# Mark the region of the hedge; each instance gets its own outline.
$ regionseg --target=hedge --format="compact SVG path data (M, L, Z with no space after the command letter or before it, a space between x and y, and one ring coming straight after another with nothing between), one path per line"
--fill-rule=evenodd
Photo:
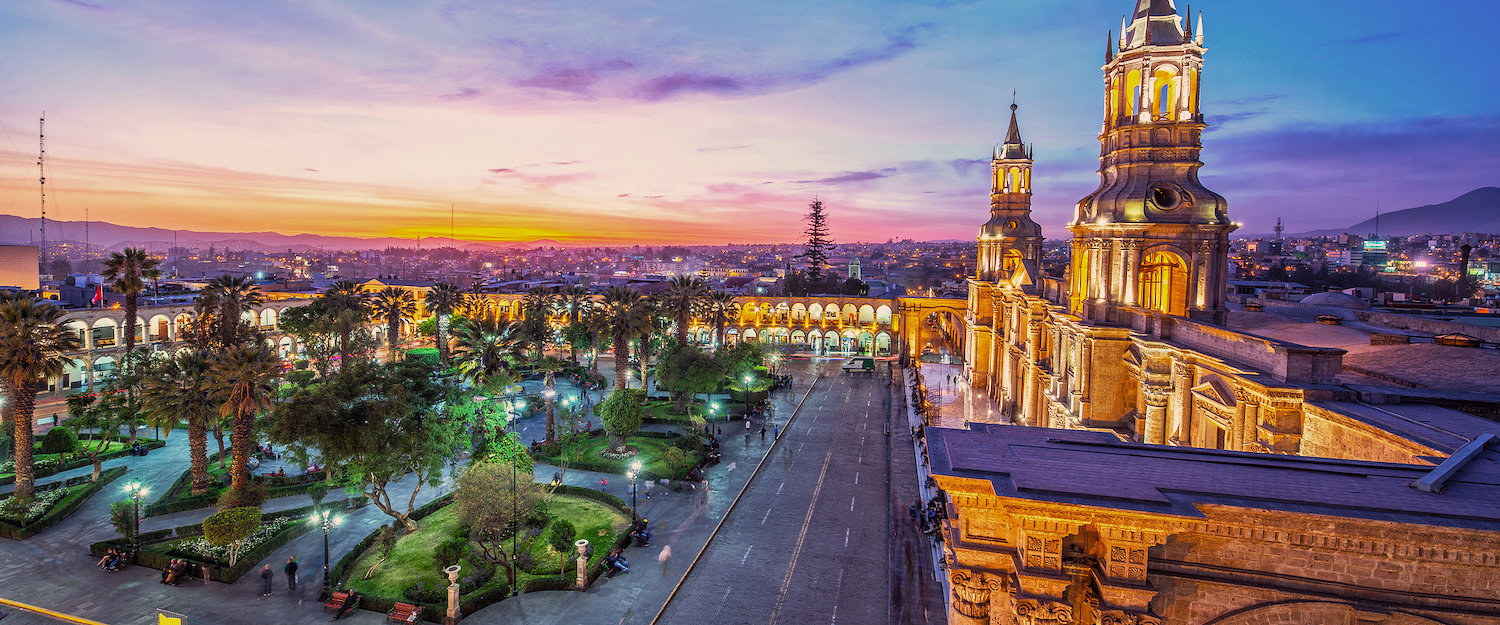
M217 505L220 493L197 495L185 495L191 492L192 481L191 467L183 472L161 497L154 502L143 507L142 517L156 516ZM267 486L265 493L266 499L304 494L315 484L323 481L321 473L275 477L266 475L256 476L256 481ZM217 461L220 456L220 451L209 456L207 462L211 464Z
M239 559L233 567L229 567L178 556L172 556L149 549L150 545L171 540L201 536L203 532L201 523L143 533L140 541L145 546L136 555L135 564L153 569L165 569L173 559L182 559L197 567L201 577L224 583L232 583L275 551L314 527L309 523L293 523L265 542L253 549L238 555ZM280 518L306 516L313 510L315 506L305 506L299 508L264 514L261 523L273 521ZM112 547L126 547L130 542L121 538L92 543L89 548L91 556L102 557L106 550ZM338 501L328 505L335 508L342 504L346 509L357 509L369 503L365 497Z
M102 471L99 479L77 493L70 494L55 505L38 519L25 526L17 526L0 520L0 537L22 540L37 534L67 517L105 486L126 473L126 467L114 467ZM93 476L87 475L39 486L38 491L47 491L59 488L66 488L89 482Z
M39 466L35 467L34 472L37 479L50 476L65 471L81 467L91 466L93 461L84 457L53 465ZM165 446L165 441L159 439L140 438L136 439L146 450L157 449ZM131 451L128 447L115 451L100 455L100 463L128 455ZM14 473L0 477L0 486L14 483ZM118 437L127 440L125 437Z
M331 586L325 590L321 600L327 600L331 588L343 588L343 580L349 566L372 546L378 534L386 526L380 526L368 534L338 561L330 571ZM460 611L465 616L510 597L512 589L507 585L502 584L495 587L477 590L460 598ZM582 487L559 485L554 492L592 499L610 506L625 514L631 514L631 507L618 497L600 491ZM573 576L548 576L523 581L520 589L521 593L547 590L572 590L574 582ZM450 492L419 507L409 516L415 521L430 515L452 502L454 493ZM361 595L360 609L382 613L387 612L397 603L396 599ZM445 616L446 605L416 604L423 609L422 618L429 622L441 622ZM587 573L591 582L603 572L602 560L589 567ZM629 546L631 539L628 533L618 537L611 549L623 549ZM401 602L410 603L403 598Z

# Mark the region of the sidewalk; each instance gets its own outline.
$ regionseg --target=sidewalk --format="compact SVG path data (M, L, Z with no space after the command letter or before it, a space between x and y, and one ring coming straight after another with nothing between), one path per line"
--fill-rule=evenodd
M122 486L111 484L64 521L25 541L0 541L0 579L7 580L3 596L114 625L146 625L154 622L158 607L187 616L186 623L236 623L275 625L326 622L329 616L320 610L323 533L315 529L298 537L263 560L277 572L274 595L266 600L258 597L259 578L250 573L231 585L194 580L177 588L159 585L159 572L135 566L117 573L100 572L87 552L87 544L117 536L107 519L110 502L124 499ZM657 485L648 501L640 485L637 508L653 525L653 547L628 549L632 573L601 579L586 593L552 591L527 594L489 606L464 620L477 623L618 623L624 611L633 610L639 623L655 615L671 588L707 538L771 441L770 432L762 443L757 429L746 443L741 422L725 424L721 463L707 470L708 484L678 493ZM123 480L141 479L156 497L164 492L188 466L186 434L180 431L168 437L167 446L142 457L124 457L104 463L105 468L123 464L130 468ZM392 520L372 505L345 514L344 523L329 534L331 559L335 562L368 533ZM631 485L623 476L570 469L565 483L597 489L601 477L610 480L606 491L629 502ZM798 374L796 387L772 393L777 423L784 423L814 376ZM144 519L144 531L197 523L214 511L207 508ZM299 591L290 594L280 570L289 555L300 560ZM448 475L439 487L423 486L415 503L420 506L454 487L453 477ZM267 501L265 511L283 510L311 504L304 494ZM543 435L545 416L536 416L517 423L523 438ZM392 488L392 498L404 502L416 481L410 476ZM384 615L361 611L348 618L353 623L383 623ZM44 482L92 472L90 466L47 477ZM539 464L534 474L538 481L549 481L555 469ZM668 544L675 556L664 565L655 559ZM647 426L654 431L670 430L675 426ZM343 492L334 491L329 499L343 498Z

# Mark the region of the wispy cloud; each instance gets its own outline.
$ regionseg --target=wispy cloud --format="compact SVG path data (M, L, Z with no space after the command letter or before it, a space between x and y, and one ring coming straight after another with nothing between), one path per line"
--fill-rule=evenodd
M445 101L466 101L476 99L483 95L483 91L479 89L470 87L466 87L455 93L445 94L438 97Z
M796 184L835 185L864 182L886 178L897 173L898 168L885 168L880 170L851 171L836 175L817 179L790 181Z
M83 0L54 0L54 2L65 5L80 8L96 11L108 11L111 10L107 7L87 2Z

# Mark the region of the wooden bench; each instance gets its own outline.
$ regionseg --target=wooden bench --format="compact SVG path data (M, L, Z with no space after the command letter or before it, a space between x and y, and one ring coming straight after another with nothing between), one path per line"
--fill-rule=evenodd
M323 605L323 609L329 611L338 611L348 599L350 593L346 592L333 592L329 601Z
M417 622L420 618L422 610L413 604L395 603L391 611L387 614L388 618L388 622L413 623Z

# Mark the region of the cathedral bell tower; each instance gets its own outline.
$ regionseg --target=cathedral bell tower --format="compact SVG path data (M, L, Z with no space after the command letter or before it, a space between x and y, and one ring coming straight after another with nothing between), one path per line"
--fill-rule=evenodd
M1105 92L1098 189L1078 202L1070 230L1073 234L1070 274L1070 310L1092 321L1117 321L1119 308L1134 306L1222 325L1228 312L1224 306L1228 235L1236 226L1229 221L1227 201L1199 183L1201 135L1206 125L1199 109L1204 41L1200 16L1195 34L1190 13L1185 24L1171 0L1138 0L1133 15L1123 21L1119 38L1109 37L1103 69Z
M1012 103L1008 130L1004 143L995 149L992 158L992 190L990 196L990 219L981 227L978 238L977 279L983 282L1010 282L1018 269L1025 269L1023 289L1028 290L1032 282L1041 279L1038 274L1042 243L1041 227L1031 218L1032 152L1022 143L1016 115L1017 105Z

